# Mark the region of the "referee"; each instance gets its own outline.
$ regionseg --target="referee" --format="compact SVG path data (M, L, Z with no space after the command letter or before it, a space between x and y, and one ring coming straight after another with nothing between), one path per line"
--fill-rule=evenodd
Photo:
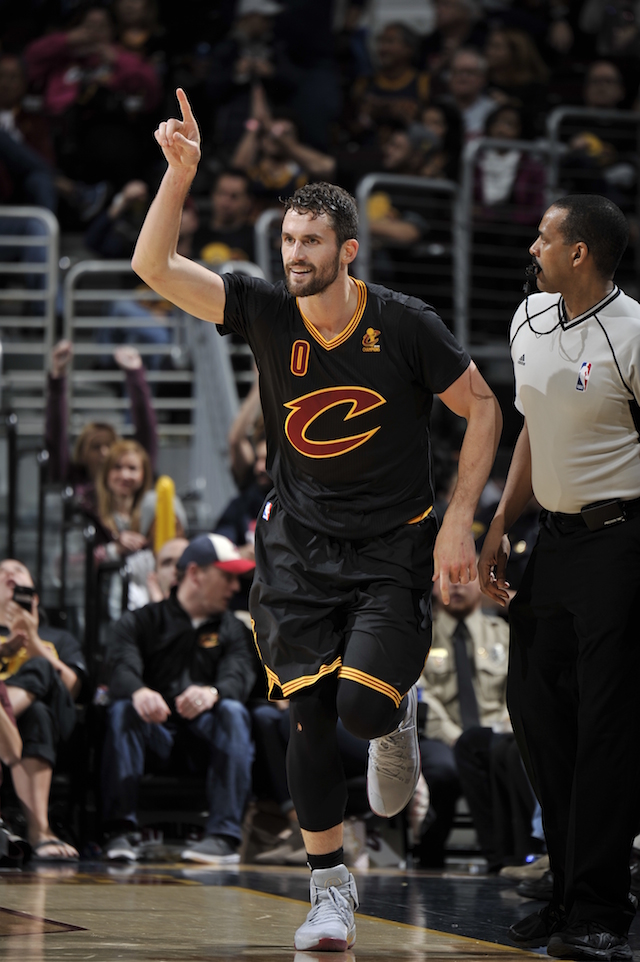
M511 634L508 703L520 749L541 804L554 885L552 903L510 927L511 938L523 946L544 946L554 958L620 960L633 958L627 935L635 910L629 897L629 863L632 841L638 830L640 769L640 631L640 455L638 405L640 394L640 305L617 287L612 279L628 242L627 221L618 206L600 195L570 195L555 202L543 216L536 241L531 247L539 292L527 297L515 313L510 336L516 388L516 407L526 418L515 449L502 498L484 543L478 570L484 592L503 606L508 601L505 567L509 552L508 533L533 493L543 508L539 537L510 610Z

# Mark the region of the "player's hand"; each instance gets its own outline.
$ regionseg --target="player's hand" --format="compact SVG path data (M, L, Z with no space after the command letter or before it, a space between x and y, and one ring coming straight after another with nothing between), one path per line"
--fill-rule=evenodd
M162 122L153 135L160 146L167 161L170 166L177 169L187 169L197 167L201 156L200 144L201 140L199 130L186 95L182 88L177 88L176 93L182 116L181 120L174 118Z
M508 590L510 586L505 578L507 564L511 548L508 537L503 532L501 527L494 522L490 527L485 537L478 565L481 590L496 603L503 607L508 605L510 598Z
M445 514L443 522L435 542L434 551L434 568L433 581L439 581L442 601L446 606L450 601L449 587L450 583L459 584L466 584L474 580L477 576L476 555L475 544L470 524L461 523Z
M132 696L132 701L135 709L143 721L156 724L162 724L171 715L171 710L160 693L146 687L143 687L134 692Z

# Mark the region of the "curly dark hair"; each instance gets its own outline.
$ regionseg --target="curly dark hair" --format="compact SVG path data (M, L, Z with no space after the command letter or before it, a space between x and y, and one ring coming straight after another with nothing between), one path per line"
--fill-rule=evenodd
M353 196L339 186L325 182L318 182L305 185L297 189L293 195L284 201L284 212L291 210L301 213L310 213L314 219L323 214L327 215L336 234L338 250L348 239L357 239L358 233L358 212L356 202Z

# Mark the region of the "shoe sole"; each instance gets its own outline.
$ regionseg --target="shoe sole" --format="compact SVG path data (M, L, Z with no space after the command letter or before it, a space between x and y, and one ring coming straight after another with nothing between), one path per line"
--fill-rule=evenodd
M209 856L198 854L188 851L181 853L180 860L196 862L201 864L216 865L240 864L240 854L224 856Z
M294 942L294 948L298 951L314 951L337 952L344 952L353 947L356 940L356 934L354 930L348 937L346 940L326 938L322 938L312 945L302 947Z
M414 730L413 734L415 746L415 752L417 760L415 782L411 793L402 807L389 813L376 810L371 800L369 793L368 776L367 779L367 798L372 812L379 817L386 818L391 818L397 815L404 810L411 800L417 788L421 774L420 755L419 741L417 727L417 693L414 686L407 693L410 697L412 692L415 703L413 711L414 725Z

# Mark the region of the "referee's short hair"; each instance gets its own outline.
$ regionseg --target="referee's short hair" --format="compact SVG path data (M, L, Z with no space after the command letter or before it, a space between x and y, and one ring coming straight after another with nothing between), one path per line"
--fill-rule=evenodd
M616 204L604 196L587 194L570 194L555 201L552 206L566 210L566 216L559 229L568 245L584 241L592 257L597 271L605 279L613 278L629 240L629 227L624 214Z
M341 187L325 182L317 182L305 185L297 189L293 195L284 201L285 213L291 209L299 213L310 213L314 219L323 214L327 215L336 234L338 250L345 241L358 238L358 212L356 202L353 196Z

